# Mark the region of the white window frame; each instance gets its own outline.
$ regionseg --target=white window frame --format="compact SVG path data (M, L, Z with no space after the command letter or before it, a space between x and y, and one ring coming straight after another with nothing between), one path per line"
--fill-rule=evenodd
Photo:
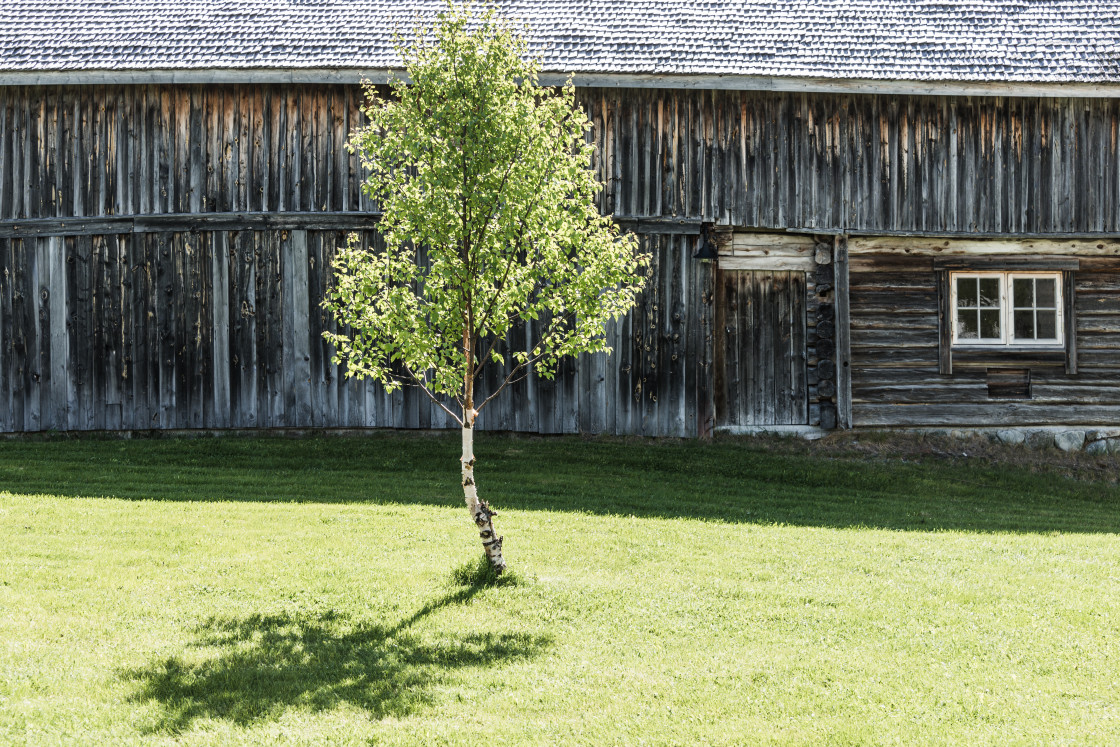
M1009 347L1062 348L1064 344L1064 292L1061 272L985 271L954 271L949 274L952 346L966 348L1005 348ZM958 339L957 278L999 278L1000 326L1001 337L988 339ZM1014 310L1012 289L1013 279L1050 278L1055 282L1056 337L1047 339L1016 339L1013 335Z

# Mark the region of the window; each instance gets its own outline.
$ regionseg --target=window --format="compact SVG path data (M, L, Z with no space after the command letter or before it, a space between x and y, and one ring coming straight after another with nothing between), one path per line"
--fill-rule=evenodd
M1080 260L1074 257L1033 255L1018 252L1004 256L963 254L932 258L937 285L939 372L950 376L958 369L1027 369L1061 367L1070 375L1078 374L1075 277L1080 268Z
M1063 313L1061 273L1015 272L951 272L950 276L952 341L955 346L1007 347L1012 346L1063 346Z

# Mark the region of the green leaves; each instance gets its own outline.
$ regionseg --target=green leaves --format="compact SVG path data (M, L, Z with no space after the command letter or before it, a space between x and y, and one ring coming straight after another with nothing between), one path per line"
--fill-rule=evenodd
M621 236L611 220L600 215L594 203L601 187L591 168L590 122L576 103L572 85L550 90L537 86L537 63L528 59L525 42L491 9L476 17L469 6L449 6L433 28L419 29L407 44L398 38L398 51L406 65L409 81L393 81L389 99L367 87L369 124L352 141L370 175L362 187L383 209L381 230L388 248L378 253L352 239L336 260L338 283L323 302L351 331L330 336L351 375L376 377L392 388L411 377L429 392L457 396L464 406L473 401L474 382L484 365L506 365L501 343L516 323L535 323L534 348L508 352L514 363L506 382L530 366L547 376L564 356L606 350L602 325L630 309L641 286L640 270L648 263L631 236Z

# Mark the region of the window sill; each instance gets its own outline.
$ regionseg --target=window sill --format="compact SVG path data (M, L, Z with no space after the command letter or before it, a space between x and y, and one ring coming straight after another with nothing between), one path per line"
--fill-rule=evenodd
M1046 345L1028 346L955 346L951 349L954 368L979 368L996 367L1012 363L1024 366L1039 367L1065 367L1067 360L1065 346Z

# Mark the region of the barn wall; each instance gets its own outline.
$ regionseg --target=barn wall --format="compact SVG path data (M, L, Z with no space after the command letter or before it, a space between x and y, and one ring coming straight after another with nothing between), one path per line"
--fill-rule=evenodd
M442 410L414 388L388 394L376 383L345 379L321 333L336 326L319 304L330 276L323 271L345 239L344 232L295 230L150 233L0 239L0 431L136 429L371 427L424 428L453 426ZM709 292L710 270L691 260L692 238L662 235L642 237L655 259L648 286L637 308L607 331L615 355L585 355L563 366L553 381L534 376L515 384L481 413L479 428L547 433L579 432L695 436L709 371L710 323L694 300ZM532 329L519 329L512 335L514 345L531 345ZM495 370L480 386L485 394L501 379Z
M241 211L344 211L372 208L358 188L359 161L344 148L350 132L360 124L360 89L340 86L152 86L0 87L0 172L12 174L0 184L0 219Z
M939 374L939 331L937 278L931 258L869 253L852 260L850 271L852 397L855 426L929 425L934 426L1067 425L1116 425L1120 416L1120 258L1095 257L1081 260L1081 268L1074 276L1078 373L1069 375L1061 365L1031 366L1032 398L1013 401L989 398L986 368L955 367L951 374Z
M582 95L602 138L600 169L608 184L604 210L622 215L692 218L735 226L833 231L894 231L942 233L1087 233L1120 231L1120 100L902 96L714 91L616 90L586 90Z
M329 275L326 268L344 230L369 227L372 205L359 191L360 167L344 143L361 120L357 87L292 85L12 87L0 89L0 415L1 430L346 426L434 427L445 424L442 413L415 392L387 395L376 385L341 380L320 335L325 321L318 304ZM535 432L594 432L693 436L711 420L711 269L691 260L697 222L828 233L850 231L1097 233L1120 230L1119 101L1109 100L954 98L729 92L591 89L579 92L600 141L595 163L605 184L601 209L625 217L650 218L641 229L656 258L651 283L634 313L607 331L617 352L612 357L586 356L562 369L556 382L528 379L483 414L480 426Z
M578 94L593 120L600 144L597 167L606 185L602 209L618 215L696 219L746 227L863 231L1081 233L1120 232L1120 99L1093 99L905 96L634 89L585 89ZM352 211L372 208L358 188L359 163L344 147L349 132L361 122L357 87L294 85L11 87L0 89L0 172L12 175L0 183L0 219L237 211Z

